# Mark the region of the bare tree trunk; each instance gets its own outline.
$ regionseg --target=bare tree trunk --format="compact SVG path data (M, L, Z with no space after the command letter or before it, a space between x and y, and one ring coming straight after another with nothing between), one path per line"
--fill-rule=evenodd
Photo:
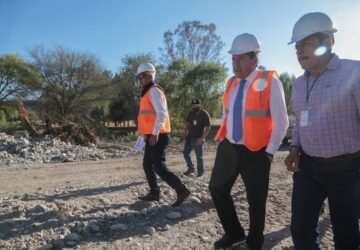
M32 124L29 119L28 117L28 113L26 110L22 100L20 96L17 96L17 100L19 112L20 119L29 133L29 134L31 137L40 135L40 134Z

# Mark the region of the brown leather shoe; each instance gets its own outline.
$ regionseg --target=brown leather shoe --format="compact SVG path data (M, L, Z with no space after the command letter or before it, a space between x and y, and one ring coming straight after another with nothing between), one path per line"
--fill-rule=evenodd
M139 196L138 198L139 200L148 201L159 201L160 197L160 195L158 194L154 194L148 193L147 195L143 196Z
M189 196L191 192L187 189L185 191L177 195L177 200L171 205L174 207L176 207L182 204L184 200L186 200Z

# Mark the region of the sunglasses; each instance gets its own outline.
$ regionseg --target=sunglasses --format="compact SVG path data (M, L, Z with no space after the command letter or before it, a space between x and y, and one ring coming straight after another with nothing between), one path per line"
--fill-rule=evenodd
M136 80L140 80L148 75L149 74L143 73L139 74L137 77L136 75Z

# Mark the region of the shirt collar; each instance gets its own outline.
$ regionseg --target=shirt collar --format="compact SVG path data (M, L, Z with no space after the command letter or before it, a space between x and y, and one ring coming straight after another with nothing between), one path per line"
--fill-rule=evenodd
M247 77L247 78L243 80L246 80L246 84L248 84L252 82L255 78L257 75L259 71L258 69L254 69ZM238 79L238 82L241 80L243 79Z
M331 59L328 63L326 67L326 68L330 70L334 70L338 69L338 68L340 65L340 61L339 57L335 54L334 54Z
M151 82L144 87L143 88L141 92L141 97L143 97L147 92L155 83L153 81Z

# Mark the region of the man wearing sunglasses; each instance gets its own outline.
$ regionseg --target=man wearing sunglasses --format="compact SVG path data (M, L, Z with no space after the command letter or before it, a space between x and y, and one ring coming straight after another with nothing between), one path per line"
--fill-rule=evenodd
M143 161L143 167L150 188L150 192L144 196L139 197L140 200L153 201L159 201L160 197L160 188L157 182L156 174L160 176L163 180L175 190L177 194L177 200L171 205L175 207L178 206L190 195L190 191L185 186L178 177L167 168L165 163L166 157L166 149L169 143L170 123L169 115L167 107L167 103L164 91L158 84L154 83L156 71L154 66L149 63L144 63L139 65L136 76L136 81L142 88L139 112L138 117L138 132L144 136L145 142L145 149Z

